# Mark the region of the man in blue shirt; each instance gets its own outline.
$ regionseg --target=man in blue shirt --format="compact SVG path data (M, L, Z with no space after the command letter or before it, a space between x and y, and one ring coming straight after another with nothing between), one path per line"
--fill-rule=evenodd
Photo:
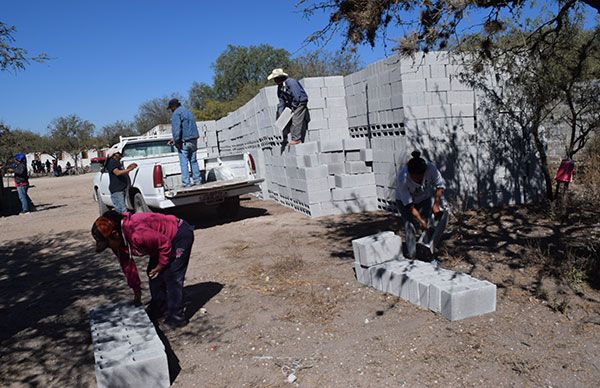
M310 121L310 117L307 106L308 101L308 97L302 85L296 80L290 77L280 68L274 70L267 78L274 81L278 86L277 91L279 102L277 109L277 119L286 107L291 109L293 113L292 118L283 131L283 144L287 143L287 135L291 132L291 138L290 145L295 145L304 142L305 135Z
M189 187L202 182L196 154L197 148L197 143L199 135L194 115L189 110L182 106L178 99L173 98L168 102L168 108L172 113L172 131L173 143L177 149L180 163L181 173L181 178L183 187ZM190 181L189 168L191 164L191 168L193 181Z

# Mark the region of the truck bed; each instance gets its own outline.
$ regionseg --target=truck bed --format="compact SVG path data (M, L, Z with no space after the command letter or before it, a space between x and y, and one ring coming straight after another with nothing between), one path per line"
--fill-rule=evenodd
M165 191L165 197L170 199L180 197L202 194L228 189L233 189L239 187L243 187L258 184L265 180L261 178L257 179L250 179L236 178L231 180L219 181L215 181L189 187L176 186Z

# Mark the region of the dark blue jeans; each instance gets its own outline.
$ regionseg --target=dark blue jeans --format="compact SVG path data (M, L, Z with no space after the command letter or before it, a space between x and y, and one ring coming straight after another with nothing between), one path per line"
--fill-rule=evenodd
M157 312L166 311L166 321L174 323L184 322L185 320L183 301L183 286L194 238L193 227L186 222L182 220L177 232L172 243L172 252L167 265L156 278L150 279L149 284L152 299L151 304L151 308ZM158 264L158 258L150 258L147 271L148 272Z

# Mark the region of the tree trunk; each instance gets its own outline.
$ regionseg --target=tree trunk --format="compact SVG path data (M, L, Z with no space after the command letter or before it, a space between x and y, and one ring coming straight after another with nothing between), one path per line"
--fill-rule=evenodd
M546 198L550 201L552 201L554 197L553 194L553 181L548 166L547 155L545 151L544 146L540 138L539 129L539 124L535 124L532 128L532 133L534 138L534 142L536 150L539 154L540 165L544 177L546 194Z

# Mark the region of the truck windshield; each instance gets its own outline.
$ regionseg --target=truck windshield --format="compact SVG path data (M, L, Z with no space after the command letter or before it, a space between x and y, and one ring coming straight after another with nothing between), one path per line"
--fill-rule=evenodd
M130 143L126 144L122 151L123 157L131 158L132 157L136 158L143 157L157 156L176 152L175 147L171 145L167 144L168 139L157 141L157 140L142 142Z

